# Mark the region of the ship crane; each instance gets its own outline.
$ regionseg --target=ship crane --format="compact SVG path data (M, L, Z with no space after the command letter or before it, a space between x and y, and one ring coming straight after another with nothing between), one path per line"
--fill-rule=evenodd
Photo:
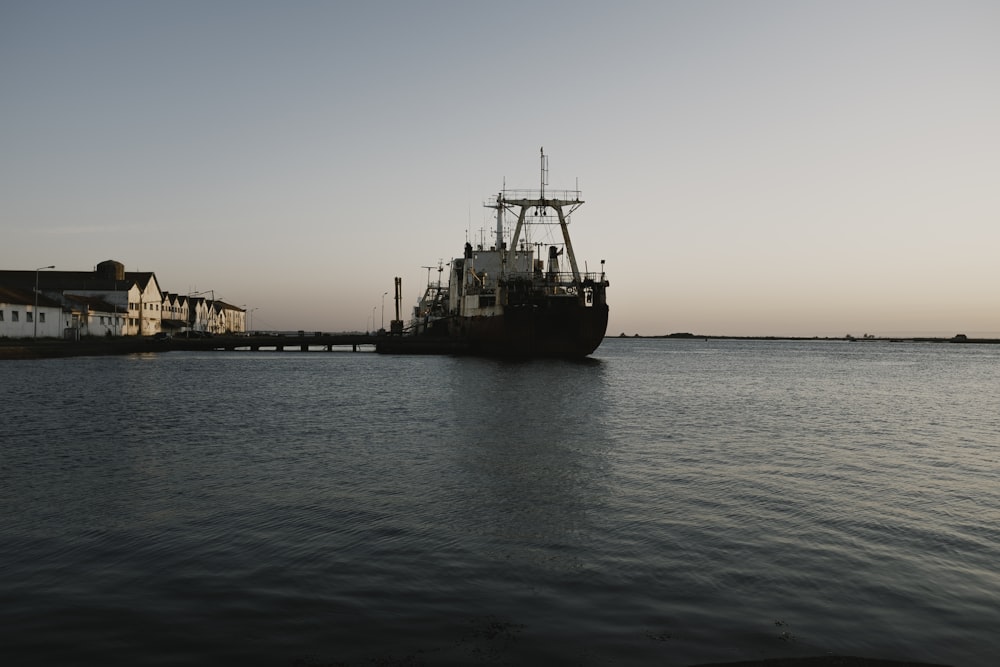
M537 198L526 196L517 197L513 192L509 196L506 190L501 192L491 206L496 209L498 218L497 228L499 236L501 226L500 221L503 211L508 211L517 216L517 221L510 245L510 249L516 249L526 222L526 218L528 210L534 210L535 216L541 217L547 209L553 209L557 217L574 282L579 285L582 281L568 229L568 217L585 202L579 198L579 190L563 193L563 197L546 198L545 187L548 183L548 159L542 147L540 154L540 186ZM506 276L508 253L504 252L502 256L501 274ZM498 250L502 248L498 235Z

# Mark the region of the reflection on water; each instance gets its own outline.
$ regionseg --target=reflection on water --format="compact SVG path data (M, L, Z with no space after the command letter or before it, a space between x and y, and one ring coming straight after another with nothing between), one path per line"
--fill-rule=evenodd
M475 517L471 530L517 539L533 536L552 542L569 540L568 550L588 509L601 504L606 493L604 476L611 439L604 426L608 406L605 375L601 362L585 365L554 361L523 363L482 360L461 360L450 370L444 388L449 411L454 415L451 446L444 453L455 458L464 482L477 493L471 497L475 505L462 508L466 517Z
M1000 512L996 431L1000 350L973 346L637 340L612 339L586 364L339 353L193 353L4 363L0 504L0 599L7 616L0 638L18 663L175 664L185 662L272 664L475 664L488 663L673 664L833 653L987 666L998 652Z

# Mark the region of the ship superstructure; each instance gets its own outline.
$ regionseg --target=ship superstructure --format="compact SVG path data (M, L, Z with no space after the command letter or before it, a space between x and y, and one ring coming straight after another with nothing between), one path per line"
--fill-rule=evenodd
M415 309L410 324L404 332L400 323L394 323L393 330L401 335L381 344L382 352L434 351L436 341L443 350L486 355L580 357L593 353L605 335L609 311L606 299L607 280L602 259L599 273L580 272L569 232L570 215L584 204L579 190L546 192L548 160L542 149L540 188L536 191L503 189L485 204L494 211L496 226L492 244L465 242L463 255L449 262L447 279L442 281L445 265L437 266L437 276L432 278L428 267L428 286Z

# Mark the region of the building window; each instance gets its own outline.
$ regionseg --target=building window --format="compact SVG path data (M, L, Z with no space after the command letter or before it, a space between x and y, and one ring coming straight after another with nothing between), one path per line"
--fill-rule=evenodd
M0 310L0 322L4 321L4 311L2 310Z
M39 315L39 322L44 324L45 322L45 314L44 312L40 312Z
M19 320L19 311L14 310L13 312L12 310L12 322L18 322Z
M33 312L31 311L27 311L26 314L26 321L29 322L33 322Z

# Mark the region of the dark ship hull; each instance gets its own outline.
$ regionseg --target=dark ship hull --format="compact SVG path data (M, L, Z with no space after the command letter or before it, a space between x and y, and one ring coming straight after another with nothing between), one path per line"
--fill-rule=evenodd
M588 356L597 349L605 337L608 321L609 307L605 305L587 308L552 300L548 303L507 306L503 315L446 319L420 335L384 336L376 341L377 352L392 354L459 354L519 358L580 358Z
M578 358L593 354L606 334L609 312L606 297L607 282L602 263L599 274L579 271L568 230L569 215L584 203L577 190L546 196L547 158L542 153L542 186L538 192L502 191L487 206L496 210L496 237L491 248L466 242L464 255L450 262L447 283L442 283L443 265L438 267L437 282L430 281L406 329L399 317L400 279L396 279L396 315L389 334L381 333L375 348L382 353L467 354L512 357L547 357ZM558 227L562 238L541 240L531 235L534 228L550 229ZM511 232L505 221L505 214L516 215L516 225ZM548 251L545 259L538 256L546 246Z
M609 308L606 304L587 307L580 303L581 299L574 297L549 297L505 305L503 316L458 318L451 322L450 335L455 338L467 340L470 348L474 353L499 356L540 357L582 357L591 354L602 342L607 329Z

